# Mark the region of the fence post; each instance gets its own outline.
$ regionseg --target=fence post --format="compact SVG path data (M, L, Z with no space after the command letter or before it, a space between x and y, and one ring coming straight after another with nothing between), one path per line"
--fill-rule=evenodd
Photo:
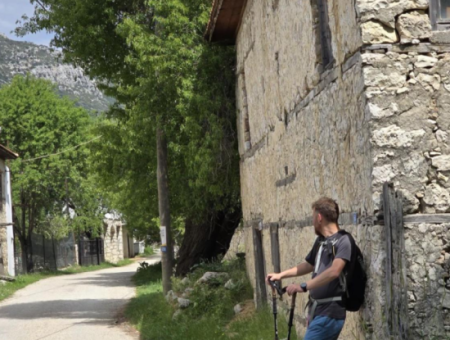
M55 272L57 269L57 258L55 246L55 243L53 235L52 236L52 245L54 257L55 267Z
M405 247L404 236L402 196L400 192L396 192L392 184L385 183L383 187L383 211L386 242L386 304L385 308L386 320L386 339L406 340L408 337L408 313L407 305L408 301L407 294Z
M43 250L44 266L44 270L46 266L46 259L45 244L45 235L42 235L43 243Z
M391 226L390 205L391 197L390 192L389 183L385 182L383 186L383 215L385 232L386 242L386 271L385 275L386 279L386 287L385 285L386 293L385 311L386 321L386 327L387 337L389 340L391 336L392 324L391 325L392 319L391 311L392 303L392 243Z
M99 240L100 242L99 238L96 238L97 252L97 257L98 265L100 265L100 247Z
M78 240L78 261L80 266L82 266L81 251L82 245L80 237Z

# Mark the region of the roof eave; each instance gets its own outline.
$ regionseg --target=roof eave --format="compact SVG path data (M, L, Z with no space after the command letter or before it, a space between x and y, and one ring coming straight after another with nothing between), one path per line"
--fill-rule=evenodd
M7 159L16 159L20 156L19 155L8 148L0 144L0 158Z
M211 42L229 43L234 44L236 41L237 35L241 24L242 18L247 2L247 0L214 0L213 3L209 21L207 27L205 34L205 39Z

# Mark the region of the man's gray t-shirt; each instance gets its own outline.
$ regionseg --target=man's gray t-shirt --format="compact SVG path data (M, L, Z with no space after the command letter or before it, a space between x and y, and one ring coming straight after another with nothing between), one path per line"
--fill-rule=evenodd
M351 242L348 235L337 233L327 238L321 237L317 238L312 249L305 259L310 264L315 267L312 277L313 278L330 268L334 259L340 258L349 263L351 259ZM321 287L309 291L311 298L316 299L321 299L333 297L342 296L343 290L339 278L336 279ZM340 320L345 319L346 315L346 311L341 301L329 303L318 305L315 312L315 316L321 315ZM322 247L321 256L318 255L321 243L327 241L328 246ZM334 244L334 255L331 245ZM320 262L316 265L316 261Z

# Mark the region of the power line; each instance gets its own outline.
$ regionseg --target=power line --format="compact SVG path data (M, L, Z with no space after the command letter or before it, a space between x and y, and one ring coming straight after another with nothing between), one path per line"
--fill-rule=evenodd
M82 143L75 146L61 151L56 153L45 155L30 159L23 160L23 162L29 162L33 161L50 157L58 155L77 148L83 145L89 144L90 143L96 140L101 138L103 136L99 136L87 141Z

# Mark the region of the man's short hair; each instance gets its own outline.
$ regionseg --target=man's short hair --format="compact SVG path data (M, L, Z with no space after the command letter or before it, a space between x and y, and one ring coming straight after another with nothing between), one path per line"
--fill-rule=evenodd
M332 199L327 197L323 197L315 201L312 205L312 209L317 212L321 214L328 222L333 223L338 223L339 213L339 207L335 200Z

